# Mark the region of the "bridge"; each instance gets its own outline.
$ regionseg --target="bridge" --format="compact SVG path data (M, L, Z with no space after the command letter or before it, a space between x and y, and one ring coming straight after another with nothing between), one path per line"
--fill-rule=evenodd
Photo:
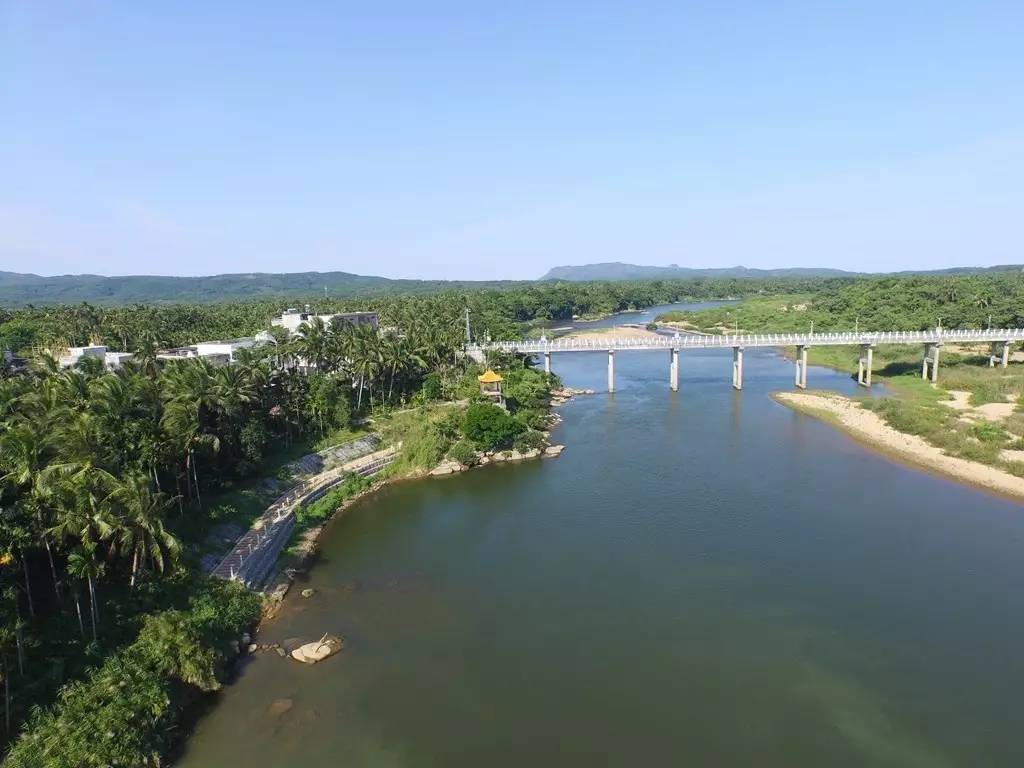
M1010 344L1024 341L1024 329L955 330L937 329L922 331L850 332L715 335L691 333L669 335L665 334L598 340L584 336L553 339L546 338L468 344L466 353L482 362L489 351L543 356L545 371L551 373L551 354L574 352L606 352L608 356L608 392L614 392L614 356L617 351L665 350L669 352L669 384L673 391L678 391L679 356L681 351L691 349L733 349L732 384L736 390L742 389L744 349L763 347L795 347L795 386L806 389L807 381L808 349L814 346L859 346L861 350L858 375L858 384L870 388L874 348L878 345L923 345L922 378L935 382L938 376L940 348L945 344L990 344L989 364L1004 367L1008 364Z

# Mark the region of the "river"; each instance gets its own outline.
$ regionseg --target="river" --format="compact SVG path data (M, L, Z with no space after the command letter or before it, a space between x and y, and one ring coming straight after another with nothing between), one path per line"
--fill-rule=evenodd
M364 766L369 768L510 766L1020 766L1024 757L1020 692L1024 687L1024 509L1020 504L892 463L823 424L774 403L768 393L792 386L793 366L769 351L747 351L743 393L731 391L729 351L688 351L682 355L679 392L668 391L668 354L647 351L616 355L617 393L580 398L561 408L564 421L554 437L568 446L562 457L395 485L356 504L324 534L320 561L290 595L281 616L261 632L260 643L339 632L348 642L342 654L312 668L267 653L249 660L197 723L178 764L184 768ZM571 386L604 388L605 354L573 353L553 356L553 369ZM852 393L854 383L838 373L812 367L810 385ZM307 585L317 590L309 600L297 595Z

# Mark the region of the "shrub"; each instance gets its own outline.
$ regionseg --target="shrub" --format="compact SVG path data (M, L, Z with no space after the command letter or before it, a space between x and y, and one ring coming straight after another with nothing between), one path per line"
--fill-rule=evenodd
M429 420L420 419L411 423L401 438L403 443L400 460L401 466L410 469L428 469L436 465L446 453L450 442L442 433L438 426Z
M475 466L479 460L475 447L469 440L463 439L453 445L448 454L451 459L464 466Z
M442 388L440 376L435 372L431 372L424 378L421 390L423 397L426 401L439 400L442 396Z
M541 449L546 446L546 441L543 435L539 431L533 430L528 430L515 439L514 448L519 451L524 452Z
M474 403L468 407L463 418L462 428L463 434L484 450L494 450L507 447L518 434L525 430L524 425L510 417L504 410L492 404L484 403Z

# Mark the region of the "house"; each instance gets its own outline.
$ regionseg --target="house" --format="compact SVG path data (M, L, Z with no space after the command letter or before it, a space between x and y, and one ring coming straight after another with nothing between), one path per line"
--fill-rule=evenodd
M132 353L124 352L108 352L105 353L104 359L106 368L111 370L120 368L126 362L132 359L133 355Z
M378 329L378 314L374 312L358 312L323 314L317 314L311 310L310 306L306 304L304 312L291 307L283 311L280 317L271 319L271 326L284 328L290 335L295 334L302 324L310 321L314 318L320 318L326 326L342 322L346 322L358 326L366 325Z
M94 345L90 346L69 347L66 354L58 359L58 363L60 368L64 369L73 367L82 359L88 357L99 359L105 364L105 357L107 353L107 347L103 345Z
M201 357L216 365L224 365L235 361L238 350L251 347L257 344L257 339L250 337L243 337L234 339L203 342L183 347L162 350L156 355L157 359L162 361L177 360Z

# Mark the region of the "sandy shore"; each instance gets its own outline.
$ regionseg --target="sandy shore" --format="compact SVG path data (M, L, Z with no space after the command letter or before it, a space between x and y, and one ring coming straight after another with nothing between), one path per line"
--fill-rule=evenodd
M591 330L587 329L579 329L562 338L585 338L589 340L600 341L628 338L662 338L656 333L645 328L622 326L614 326L614 327Z
M1020 499L1024 497L1024 479L995 467L947 455L918 436L904 434L891 427L873 412L863 409L857 403L839 395L780 392L773 395L775 400L798 411L821 418L839 427L867 446L892 456L906 463L948 476L957 480Z

